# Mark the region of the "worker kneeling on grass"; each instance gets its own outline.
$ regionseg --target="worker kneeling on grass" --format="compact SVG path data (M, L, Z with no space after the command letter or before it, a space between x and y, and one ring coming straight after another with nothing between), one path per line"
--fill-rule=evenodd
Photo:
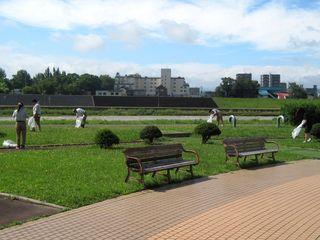
M85 126L87 117L86 112L84 109L80 108L74 108L73 112L76 114L76 123L75 127L78 128L82 127L83 129Z

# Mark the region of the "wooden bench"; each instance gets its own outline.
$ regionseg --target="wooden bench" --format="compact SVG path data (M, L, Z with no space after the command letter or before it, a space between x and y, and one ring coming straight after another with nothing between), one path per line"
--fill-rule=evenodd
M261 155L261 159L265 154L270 154L274 162L275 160L275 156L273 155L279 151L279 146L276 142L272 141L267 141L265 137L247 137L245 138L228 138L223 140L223 144L225 149L226 157L226 161L227 161L232 157L236 157L238 166L240 167L240 158L244 156L244 162L248 156L252 156L254 155L256 160L258 160L258 156ZM266 143L270 143L275 145L275 147L273 148L266 148Z
M129 148L124 151L128 173L125 182L129 180L131 172L137 172L140 176L140 182L145 185L144 179L144 175L152 173L153 178L157 172L166 170L168 172L165 175L170 183L171 179L170 172L171 169L176 169L175 173L179 172L179 168L188 167L186 171L190 173L193 178L193 166L199 164L199 157L198 153L192 150L185 150L181 144L172 144L170 145L163 145L143 147L133 148ZM195 160L187 160L183 159L183 152L190 153L195 156Z

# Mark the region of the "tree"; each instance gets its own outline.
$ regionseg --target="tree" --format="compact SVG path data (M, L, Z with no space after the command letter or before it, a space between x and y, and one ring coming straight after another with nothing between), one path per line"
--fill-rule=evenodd
M226 77L221 79L222 81L218 87L216 89L217 94L219 94L219 96L230 97L231 97L231 94L232 88L234 85L236 81L236 80L229 77Z
M253 81L248 79L238 79L233 86L231 91L231 95L232 97L245 98L253 98L257 97L258 93L259 85L257 81Z
M21 89L26 86L31 86L33 82L31 78L29 73L25 70L19 70L14 76L13 74L12 80L13 88L16 89Z
M101 89L106 90L113 90L114 88L115 79L111 77L108 75L100 75L101 88Z
M6 78L6 74L4 70L1 67L0 70L0 93L8 93L9 91L8 79Z
M90 91L91 94L95 94L95 91L99 89L101 89L101 83L99 77L98 77L94 75L89 74L85 73L87 74L82 74L79 79L79 85L80 89L84 92Z
M290 98L300 99L304 99L307 98L307 93L305 89L303 87L298 85L297 83L293 82L294 83L289 83L289 87L288 89Z

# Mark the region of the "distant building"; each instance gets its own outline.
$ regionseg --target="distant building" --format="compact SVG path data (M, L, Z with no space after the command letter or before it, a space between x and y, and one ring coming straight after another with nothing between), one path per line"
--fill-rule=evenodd
M126 90L124 89L119 89L119 91L115 91L103 90L97 90L95 94L97 96L127 96Z
M162 85L159 85L156 89L156 96L168 96L167 89L167 88Z
M269 87L270 85L270 75L268 74L264 74L260 76L260 86L263 87Z
M283 82L280 82L279 87L282 91L287 91L287 83Z
M252 81L252 73L240 73L236 74L236 80L248 80Z
M318 94L318 89L317 85L314 85L313 88L305 88L306 91L309 97L316 97L320 96Z
M157 88L161 85L166 88L168 96L189 96L189 86L186 82L184 77L171 77L171 69L161 69L161 77L143 77L139 74L134 74L122 76L118 73L116 74L115 79L114 91L116 92L123 88L127 90L127 92L134 91L141 93L145 92L145 96L157 96Z
M279 87L280 85L281 79L280 74L269 74L270 76L270 85L268 86L273 87Z
M200 88L196 87L190 87L189 89L190 97L200 97L201 95L201 93Z
M203 93L203 97L210 97L208 98L213 97L214 97L214 92L212 91L206 91L204 92Z
M260 76L260 86L263 87L274 87L278 88L279 87L284 88L284 84L281 84L281 78L280 74L264 74ZM286 90L286 85L285 88Z

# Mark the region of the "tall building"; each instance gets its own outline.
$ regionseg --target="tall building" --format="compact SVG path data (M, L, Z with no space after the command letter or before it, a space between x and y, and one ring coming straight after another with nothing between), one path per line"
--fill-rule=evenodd
M268 86L273 87L280 87L280 85L281 79L280 74L269 74L270 76L270 85Z
M248 80L252 81L252 73L238 73L240 74L236 74L236 80Z
M281 78L280 74L264 74L260 76L260 83L261 87L271 87L282 88L286 89L286 85L284 88L284 84L286 83L281 83Z
M266 74L264 74L260 76L260 86L263 87L269 87L270 83L270 75Z
M140 94L140 95L144 92L146 96L156 96L160 91L156 89L161 85L167 89L164 91L161 86L161 93L166 92L169 97L170 96L189 96L189 84L186 83L185 78L181 77L171 77L171 69L161 69L161 77L143 77L138 74L134 74L122 76L118 73L115 77L115 81L114 90L115 92L119 92L122 88L136 96Z
M167 88L167 92L170 96L172 92L171 75L171 69L167 69L168 68L164 69L161 69L161 84L165 87Z

